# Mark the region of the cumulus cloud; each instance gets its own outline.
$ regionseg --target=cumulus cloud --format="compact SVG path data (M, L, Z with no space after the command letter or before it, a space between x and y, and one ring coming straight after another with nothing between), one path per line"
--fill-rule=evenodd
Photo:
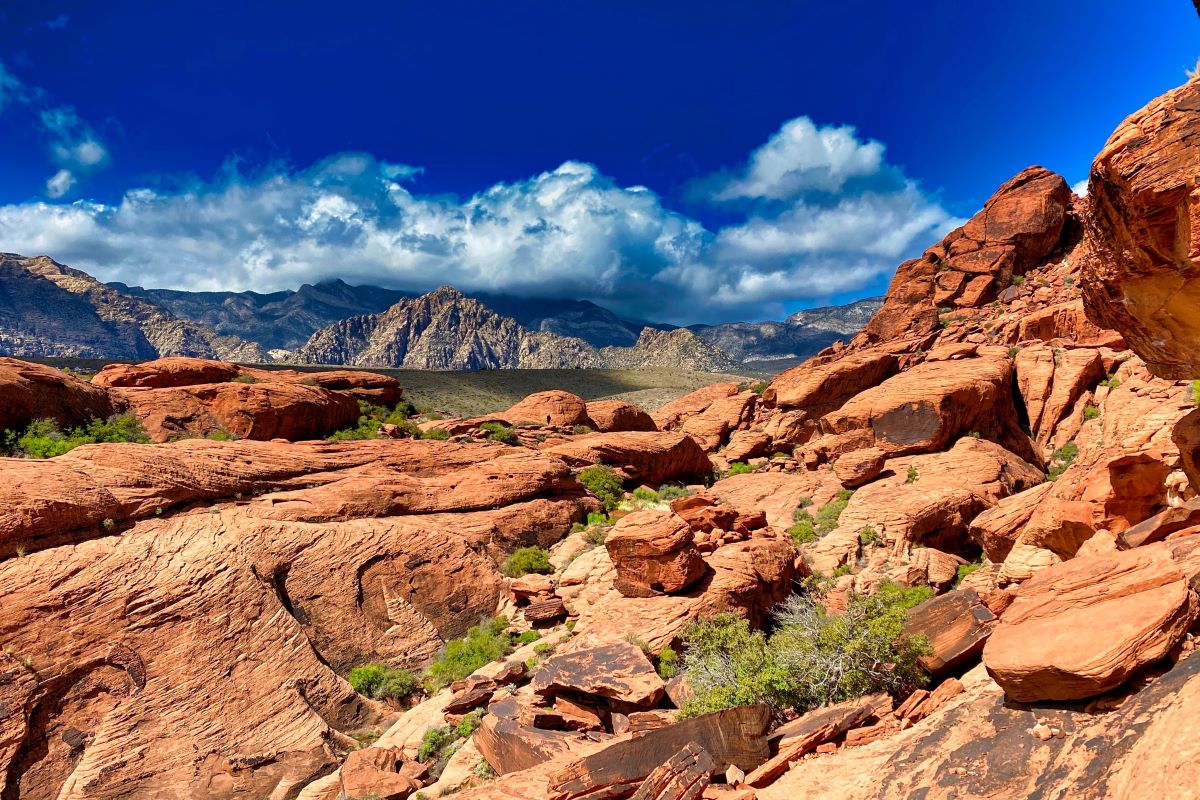
M1071 188L1074 194L1080 197L1086 197L1088 193L1088 179L1085 178L1072 185Z
M498 183L464 199L420 194L414 188L420 170L360 153L341 153L302 170L277 166L248 176L230 164L218 178L169 192L134 188L113 204L79 201L69 204L43 202L0 206L0 239L10 251L49 255L105 279L149 286L214 290L277 290L331 277L421 291L446 282L465 290L591 299L626 315L678 323L781 316L786 302L853 291L886 274L958 221L884 160L882 144L858 142L850 128L821 128L802 118L788 123L738 169L712 178L710 202L746 204L741 222L711 231L698 220L668 209L654 192L642 186L621 187L591 164L573 161L521 181ZM77 166L107 154L76 149L65 154ZM64 164L65 175L53 178L69 185L71 166Z
M32 113L37 125L46 136L49 157L59 169L45 182L46 195L55 199L62 198L78 184L81 177L107 165L109 161L109 153L92 126L80 117L71 106L56 103L44 89L24 83L14 75L0 61L0 112L4 112L6 104ZM47 25L61 20L60 28L66 25L67 17L62 17L49 21Z

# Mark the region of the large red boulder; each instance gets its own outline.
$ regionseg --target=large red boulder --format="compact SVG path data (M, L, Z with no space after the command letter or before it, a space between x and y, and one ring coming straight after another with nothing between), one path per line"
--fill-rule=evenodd
M587 414L596 430L603 432L628 431L653 431L657 430L654 420L647 412L635 405L620 400L610 399L587 402Z
M1119 331L1155 375L1175 379L1191 379L1200 374L1200 212L1197 191L1200 174L1200 81L1194 80L1157 98L1124 121L1116 130L1093 162L1089 184L1090 213L1087 218L1083 289L1087 312L1099 325Z
M548 448L548 452L555 454L576 465L605 464L621 468L638 481L655 484L678 478L700 477L711 472L712 467L704 452L692 437L682 433L626 431L579 436L568 442Z
M985 646L982 657L990 674L1013 700L1024 702L1077 700L1097 695L1120 686L1139 669L1166 656L1195 620L1200 604L1164 542L1128 551L1094 556L1083 556L1048 567L1023 584Z
M632 597L645 597L660 593L672 593L680 591L698 580L705 573L705 565L694 543L692 530L687 521L677 514L646 510L633 512L621 518L606 535L605 546L617 572L615 585L622 594Z
M107 418L120 409L105 390L70 376L58 369L9 358L0 358L0 431L24 429L34 419L52 419L62 426L76 426L97 418Z
M113 388L162 388L226 382L238 377L242 370L236 365L228 362L190 357L167 357L136 364L113 364L105 366L91 380L95 385Z
M589 422L586 404L583 399L569 392L556 390L533 393L497 416L513 424L532 422L539 425L562 426L584 425Z

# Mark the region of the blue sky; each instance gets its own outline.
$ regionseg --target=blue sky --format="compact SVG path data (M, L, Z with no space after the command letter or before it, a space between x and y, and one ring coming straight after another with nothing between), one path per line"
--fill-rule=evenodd
M1200 19L1186 0L974 3L589 2L291 3L25 2L0 5L0 250L47 254L109 280L179 288L272 290L329 277L421 290L449 281L462 288L593 299L624 313L678 322L775 317L797 308L881 293L898 261L915 254L980 206L996 186L1024 166L1040 162L1075 183L1085 178L1091 158L1121 119L1183 79L1200 54Z

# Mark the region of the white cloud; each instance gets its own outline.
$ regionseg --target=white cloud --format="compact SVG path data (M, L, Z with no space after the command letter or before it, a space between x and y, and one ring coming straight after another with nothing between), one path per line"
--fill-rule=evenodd
M109 160L108 151L91 125L79 117L72 107L56 103L44 89L26 84L11 73L0 62L0 112L4 111L6 105L18 106L32 112L39 126L48 138L49 157L60 169L45 182L46 195L56 199L62 197L78 184L80 176L106 166ZM67 17L60 16L46 25L60 28L66 25Z
M1072 185L1071 188L1074 194L1080 197L1086 197L1088 193L1088 179L1086 178Z
M76 180L73 174L68 169L61 169L46 181L46 195L52 198L62 198L75 185Z
M656 194L643 186L621 187L590 164L572 161L522 181L498 183L466 199L417 194L411 186L420 169L379 161L365 153L341 153L303 170L276 168L248 177L230 166L217 181L193 183L177 193L134 188L113 205L84 201L0 206L0 240L7 251L48 255L105 279L149 286L209 290L276 290L331 277L422 291L447 282L465 290L592 299L623 314L666 321L689 322L780 316L786 301L857 290L880 277L958 222L883 159L883 145L857 142L850 128L819 128L803 118L788 123L751 157L743 172L718 179L750 205L742 222L710 232L700 221L667 209ZM89 155L75 148L54 179L66 183Z

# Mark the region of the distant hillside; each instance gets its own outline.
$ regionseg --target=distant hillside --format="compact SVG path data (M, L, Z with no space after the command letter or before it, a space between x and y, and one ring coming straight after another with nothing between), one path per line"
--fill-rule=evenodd
M533 331L451 287L443 287L419 297L402 299L382 313L357 316L318 330L293 357L299 363L435 369L562 368L578 367L599 368L665 367L710 372L731 368L731 362L724 354L685 329L663 333L647 327L632 347L606 347L599 350L581 338L564 336L544 330Z
M690 330L722 351L736 363L783 361L791 363L797 362L820 351L838 339L848 339L862 329L882 304L883 298L875 297L862 300L843 306L829 306L797 312L783 322L736 323L688 326Z
M30 258L7 253L0 255L0 354L21 357L68 357L145 359L174 355L183 355L243 361L263 361L268 358L262 346L234 336L223 336L206 327L178 317L146 299L121 293L84 273L58 263L45 256Z

